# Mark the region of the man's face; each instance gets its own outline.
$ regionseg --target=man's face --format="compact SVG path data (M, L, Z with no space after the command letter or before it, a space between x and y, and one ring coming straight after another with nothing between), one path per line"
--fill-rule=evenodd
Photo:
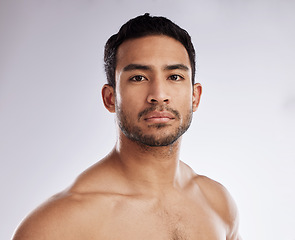
M193 91L191 75L191 67L188 55L185 48L181 43L170 37L157 35L128 40L119 46L117 54L115 101L115 108L118 125L125 136L132 140L148 146L166 146L172 144L187 130L191 122L192 116L192 112L196 110L201 89L201 86L196 84L194 88L199 88L199 91Z

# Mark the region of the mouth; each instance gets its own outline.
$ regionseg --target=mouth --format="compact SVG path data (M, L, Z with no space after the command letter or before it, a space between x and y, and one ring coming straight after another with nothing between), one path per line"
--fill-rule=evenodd
M167 123L175 119L175 117L172 113L165 111L155 111L148 113L145 117L144 115L144 120L149 123Z

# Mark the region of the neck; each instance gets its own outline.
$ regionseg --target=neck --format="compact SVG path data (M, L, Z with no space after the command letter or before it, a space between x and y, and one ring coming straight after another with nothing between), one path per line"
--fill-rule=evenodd
M162 147L150 147L128 139L125 135L121 134L114 149L113 154L117 155L116 158L119 166L126 178L143 189L150 189L162 191L163 188L172 187L177 187L179 184L180 175L179 162L180 138L171 145Z

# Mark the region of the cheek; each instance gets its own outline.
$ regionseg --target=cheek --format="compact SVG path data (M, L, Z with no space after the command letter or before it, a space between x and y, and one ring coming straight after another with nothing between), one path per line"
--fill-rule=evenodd
M126 103L135 105L139 105L143 101L146 99L146 93L145 89L140 88L135 86L131 86L127 87L122 86L118 88L119 97L118 99L118 103L119 101L125 104Z
M177 103L177 102L181 104L181 107L186 108L191 107L192 105L192 92L188 90L179 90L176 96L177 96L176 105Z
M136 91L132 91L132 89L124 88L119 88L116 97L116 102L117 108L121 109L122 110L127 114L130 115L135 113L138 112L141 107L143 100L143 94L141 94Z

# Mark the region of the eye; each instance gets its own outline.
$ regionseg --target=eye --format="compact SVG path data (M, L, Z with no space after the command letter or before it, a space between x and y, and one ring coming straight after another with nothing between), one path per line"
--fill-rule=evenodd
M182 76L178 75L174 74L176 75L174 75L169 76L168 80L169 79L173 81L179 81L184 79Z
M137 75L135 76L134 76L129 79L130 81L139 82L146 80L147 79L143 76L141 75Z

